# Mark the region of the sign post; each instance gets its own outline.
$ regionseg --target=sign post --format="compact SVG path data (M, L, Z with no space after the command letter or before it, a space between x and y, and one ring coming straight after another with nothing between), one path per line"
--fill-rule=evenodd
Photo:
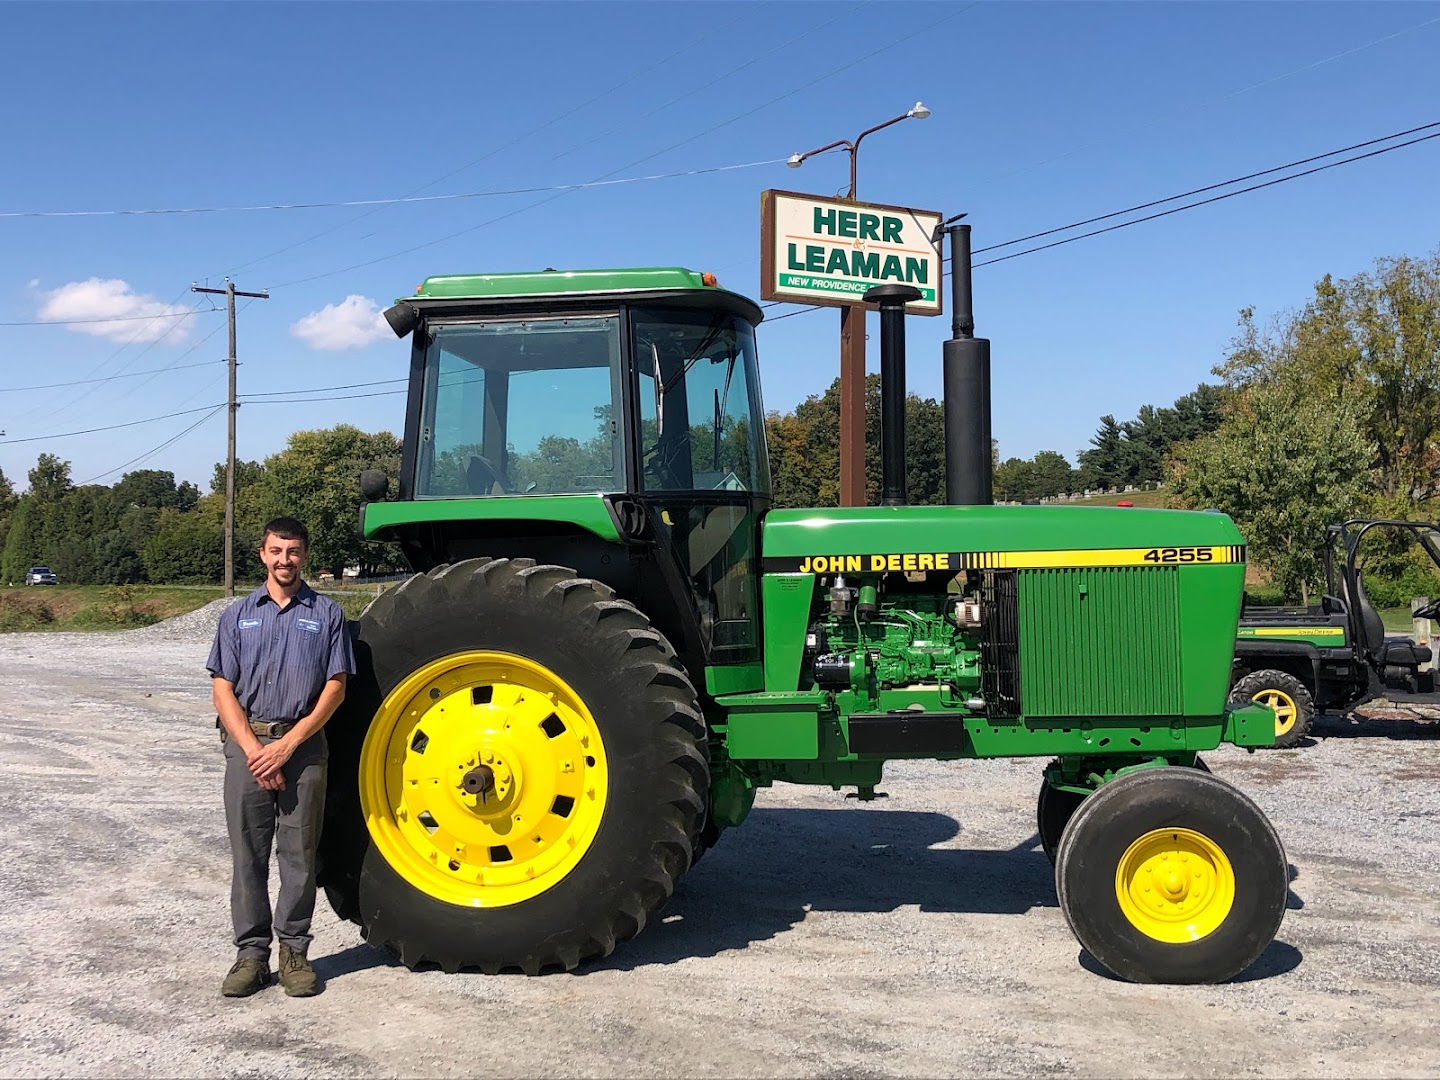
M865 506L865 310L862 295L879 284L903 284L917 287L922 297L906 306L909 314L940 315L943 311L943 265L938 238L942 217L941 213L775 190L762 191L761 299L841 307L840 506Z

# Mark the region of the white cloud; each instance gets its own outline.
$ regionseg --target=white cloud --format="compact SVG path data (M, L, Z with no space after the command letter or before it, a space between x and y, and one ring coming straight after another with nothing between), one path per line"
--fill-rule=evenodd
M37 288L40 284L40 279L36 278L32 278L27 284L27 289L33 289Z
M375 301L359 295L351 294L338 304L331 304L300 319L290 327L290 332L316 350L338 351L362 347L393 336Z
M68 330L124 342L150 342L163 338L170 344L182 343L186 339L191 318L183 316L171 317L190 309L185 306L167 304L150 295L137 293L125 280L91 278L84 281L72 282L44 294L36 316L43 321L69 322Z

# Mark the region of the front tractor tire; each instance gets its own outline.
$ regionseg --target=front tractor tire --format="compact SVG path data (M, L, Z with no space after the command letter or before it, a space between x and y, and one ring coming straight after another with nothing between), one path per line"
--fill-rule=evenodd
M1162 767L1136 771L1108 783L1081 803L1065 830L1056 857L1056 885L1061 908L1079 943L1106 969L1133 982L1187 984L1224 982L1241 973L1257 960L1278 933L1288 894L1288 864L1279 839L1267 818L1244 794L1212 775L1193 769Z
M1230 707L1238 707L1254 703L1270 706L1276 716L1275 748L1291 748L1299 744L1311 729L1315 716L1313 697L1303 683L1293 675L1277 670L1261 670L1247 675L1234 684L1229 697Z
M331 779L320 867L336 913L359 922L368 942L388 948L410 968L432 963L446 970L570 969L636 934L667 899L694 857L709 784L706 732L695 691L666 640L639 611L606 586L565 568L519 559L473 559L418 576L378 597L358 621L356 688L331 724Z

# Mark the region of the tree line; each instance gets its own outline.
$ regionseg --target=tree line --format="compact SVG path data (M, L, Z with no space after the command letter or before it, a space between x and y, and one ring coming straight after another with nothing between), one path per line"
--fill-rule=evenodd
M44 452L28 474L29 490L17 497L12 483L0 472L0 582L18 585L31 565L48 565L63 584L214 583L223 577L225 468L216 464L207 494L168 471L147 469L126 473L114 485L73 485L70 463ZM400 443L388 433L369 434L347 424L335 428L293 433L285 449L260 462L240 461L235 471L237 576L259 576L259 566L248 554L258 548L262 525L269 517L288 513L302 518L311 532L311 573L327 570L339 577L348 565L368 573L394 566L395 555L385 547L360 541L356 528L360 497L356 479L361 468L381 468L395 481L398 477Z
M1280 314L1262 326L1252 308L1241 310L1237 336L1215 373L1222 378L1221 423L1213 432L1174 447L1167 464L1168 478L1179 505L1218 508L1232 515L1248 539L1252 553L1287 597L1308 600L1322 578L1318 551L1325 526L1355 516L1433 521L1440 484L1440 254L1378 259L1374 269L1344 280L1324 275L1303 307ZM1405 602L1411 595L1435 595L1440 582L1403 536L1387 537L1378 531L1367 537L1367 593L1382 607Z

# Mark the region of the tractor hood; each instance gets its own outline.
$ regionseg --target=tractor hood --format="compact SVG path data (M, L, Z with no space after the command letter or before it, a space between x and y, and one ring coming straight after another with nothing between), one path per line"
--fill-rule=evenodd
M772 511L763 522L762 547L766 573L868 573L894 571L1146 565L1244 563L1246 542L1228 515L1211 512L1083 506L1033 506L1011 507L941 505Z

